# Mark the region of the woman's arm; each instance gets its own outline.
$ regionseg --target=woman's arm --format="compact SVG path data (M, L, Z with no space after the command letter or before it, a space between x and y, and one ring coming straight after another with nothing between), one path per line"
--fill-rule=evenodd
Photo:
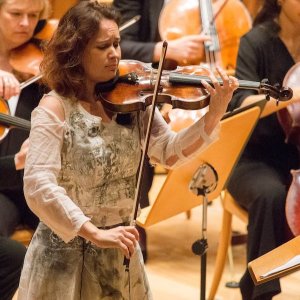
M30 134L30 138L29 149L26 160L24 176L24 193L29 207L41 220L62 238L66 243L76 236L78 231L84 223L90 220L68 196L66 192L62 187L58 186L57 177L61 168L61 150L65 126L63 121L64 115L62 106L57 98L50 96L46 96L41 102L38 108L35 109L32 114L32 126Z
M238 86L237 80L233 77L228 77L223 71L219 70L219 74L224 84L221 86L217 83L216 78L211 72L210 76L216 88L213 88L205 82L202 82L210 95L210 103L208 112L201 118L191 126L182 130L177 133L171 131L166 123L158 112L155 113L149 146L148 154L152 163L158 163L167 168L173 168L189 160L203 150L218 137L218 125L227 108L228 104L232 97L233 92ZM144 116L142 120L143 127L141 132L145 132L145 128L147 123L148 117Z

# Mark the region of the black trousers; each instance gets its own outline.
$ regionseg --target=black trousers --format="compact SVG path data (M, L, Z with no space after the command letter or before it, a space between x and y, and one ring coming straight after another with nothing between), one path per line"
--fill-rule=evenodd
M286 241L287 225L285 213L285 204L290 175L288 171L278 170L262 162L243 160L237 166L229 182L228 189L236 201L243 207L248 210L249 216L248 231L247 254L247 262L251 261L256 258L277 247ZM265 283L261 285L255 286L247 269L240 281L240 289L244 300L248 300L259 299L259 300L270 299L275 295L281 292L280 284L278 279Z
M18 225L26 225L33 229L37 227L39 220L31 211L28 207L22 190L15 190L11 191L0 192L0 236L9 237L14 231Z
M26 251L26 247L20 243L9 239L9 236L13 233L17 226L21 224L26 225L33 229L35 229L38 223L38 218L31 212L26 203L22 190L16 190L12 191L8 191L4 193L0 193L0 300L11 300L18 286L24 259Z
M24 258L26 251L26 247L20 243L10 239L2 237L0 237L0 300L11 300L18 287L19 283L20 276Z

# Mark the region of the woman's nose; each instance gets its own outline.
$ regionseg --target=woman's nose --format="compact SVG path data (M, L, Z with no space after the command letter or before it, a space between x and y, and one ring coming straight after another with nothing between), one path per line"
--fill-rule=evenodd
M119 57L120 55L120 50L119 52L118 48L114 47L111 47L111 49L109 53L109 57L111 58L115 57Z
M24 14L21 19L20 24L23 26L28 26L29 24L29 19L28 15Z

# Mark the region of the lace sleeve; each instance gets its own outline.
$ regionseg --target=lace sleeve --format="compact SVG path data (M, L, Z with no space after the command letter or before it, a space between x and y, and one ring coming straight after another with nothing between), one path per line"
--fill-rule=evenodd
M30 134L30 141L29 150L26 159L24 178L24 191L27 203L31 210L48 226L66 242L69 241L76 236L78 231L83 224L90 219L86 217L80 209L67 195L65 190L57 184L57 177L61 168L61 150L65 126L65 123L60 121L53 113L41 107L37 107L32 114L32 126Z
M151 135L149 143L148 155L152 164L159 164L167 168L172 169L181 165L190 160L204 150L209 145L217 139L219 134L219 124L208 137L204 129L205 123L205 118L203 117L196 122L191 126L182 130L177 133L172 131L161 115L157 108L156 109L152 126ZM143 144L147 128L148 117L150 112L150 108L146 108L148 109L140 114L140 119L142 139ZM186 157L183 153L187 148L197 142L200 142L200 146L187 156Z

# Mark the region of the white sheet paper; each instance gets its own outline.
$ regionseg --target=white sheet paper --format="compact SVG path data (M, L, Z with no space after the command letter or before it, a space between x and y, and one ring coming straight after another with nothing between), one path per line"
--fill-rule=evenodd
M269 276L274 275L274 274L290 268L296 266L300 264L300 255L297 255L288 261L284 264L279 266L280 267L275 268L264 274L260 275L260 278L265 278Z

